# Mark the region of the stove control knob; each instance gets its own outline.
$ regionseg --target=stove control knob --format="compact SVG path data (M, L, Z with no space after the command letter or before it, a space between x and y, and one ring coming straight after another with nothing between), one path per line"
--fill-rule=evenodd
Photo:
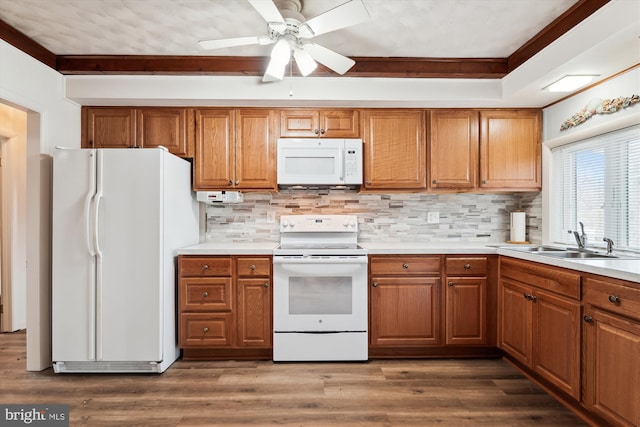
M285 220L285 221L282 222L282 227L286 229L289 225L289 222Z

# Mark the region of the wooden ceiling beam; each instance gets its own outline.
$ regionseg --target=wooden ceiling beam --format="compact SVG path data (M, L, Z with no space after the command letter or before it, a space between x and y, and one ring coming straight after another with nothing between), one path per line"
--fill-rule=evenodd
M0 38L20 50L46 65L54 69L56 68L56 55L24 34L0 19Z
M263 76L269 57L207 56L114 56L62 55L57 57L56 69L63 74L116 74L209 75ZM344 75L351 77L431 78L500 78L507 74L507 59L465 58L395 58L353 57L357 64ZM311 76L336 76L337 74L324 67L320 66ZM292 70L292 74L299 75L295 65Z

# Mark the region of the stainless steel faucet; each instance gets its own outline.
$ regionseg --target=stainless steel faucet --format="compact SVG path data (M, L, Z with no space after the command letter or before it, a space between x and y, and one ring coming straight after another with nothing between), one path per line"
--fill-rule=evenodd
M584 225L581 221L579 224L581 229L581 233L578 233L578 231L574 231L572 232L574 236L578 246L581 249L585 249L587 245L587 235L584 230Z
M603 241L607 243L607 254L610 255L612 254L613 250L614 243L612 239L604 237L603 240Z

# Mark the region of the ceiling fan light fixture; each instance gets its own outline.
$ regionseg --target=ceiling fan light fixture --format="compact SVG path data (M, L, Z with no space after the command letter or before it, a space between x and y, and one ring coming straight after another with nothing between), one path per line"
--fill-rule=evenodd
M317 67L317 63L308 52L301 48L296 48L294 51L294 58L299 69L302 75L306 76L312 73Z

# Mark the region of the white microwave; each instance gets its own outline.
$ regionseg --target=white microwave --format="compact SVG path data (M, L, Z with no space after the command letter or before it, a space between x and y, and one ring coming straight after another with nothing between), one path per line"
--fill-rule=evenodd
M346 185L361 185L363 180L362 160L363 156L363 143L361 139L315 138L279 138L277 142L277 185L292 186L323 186Z

